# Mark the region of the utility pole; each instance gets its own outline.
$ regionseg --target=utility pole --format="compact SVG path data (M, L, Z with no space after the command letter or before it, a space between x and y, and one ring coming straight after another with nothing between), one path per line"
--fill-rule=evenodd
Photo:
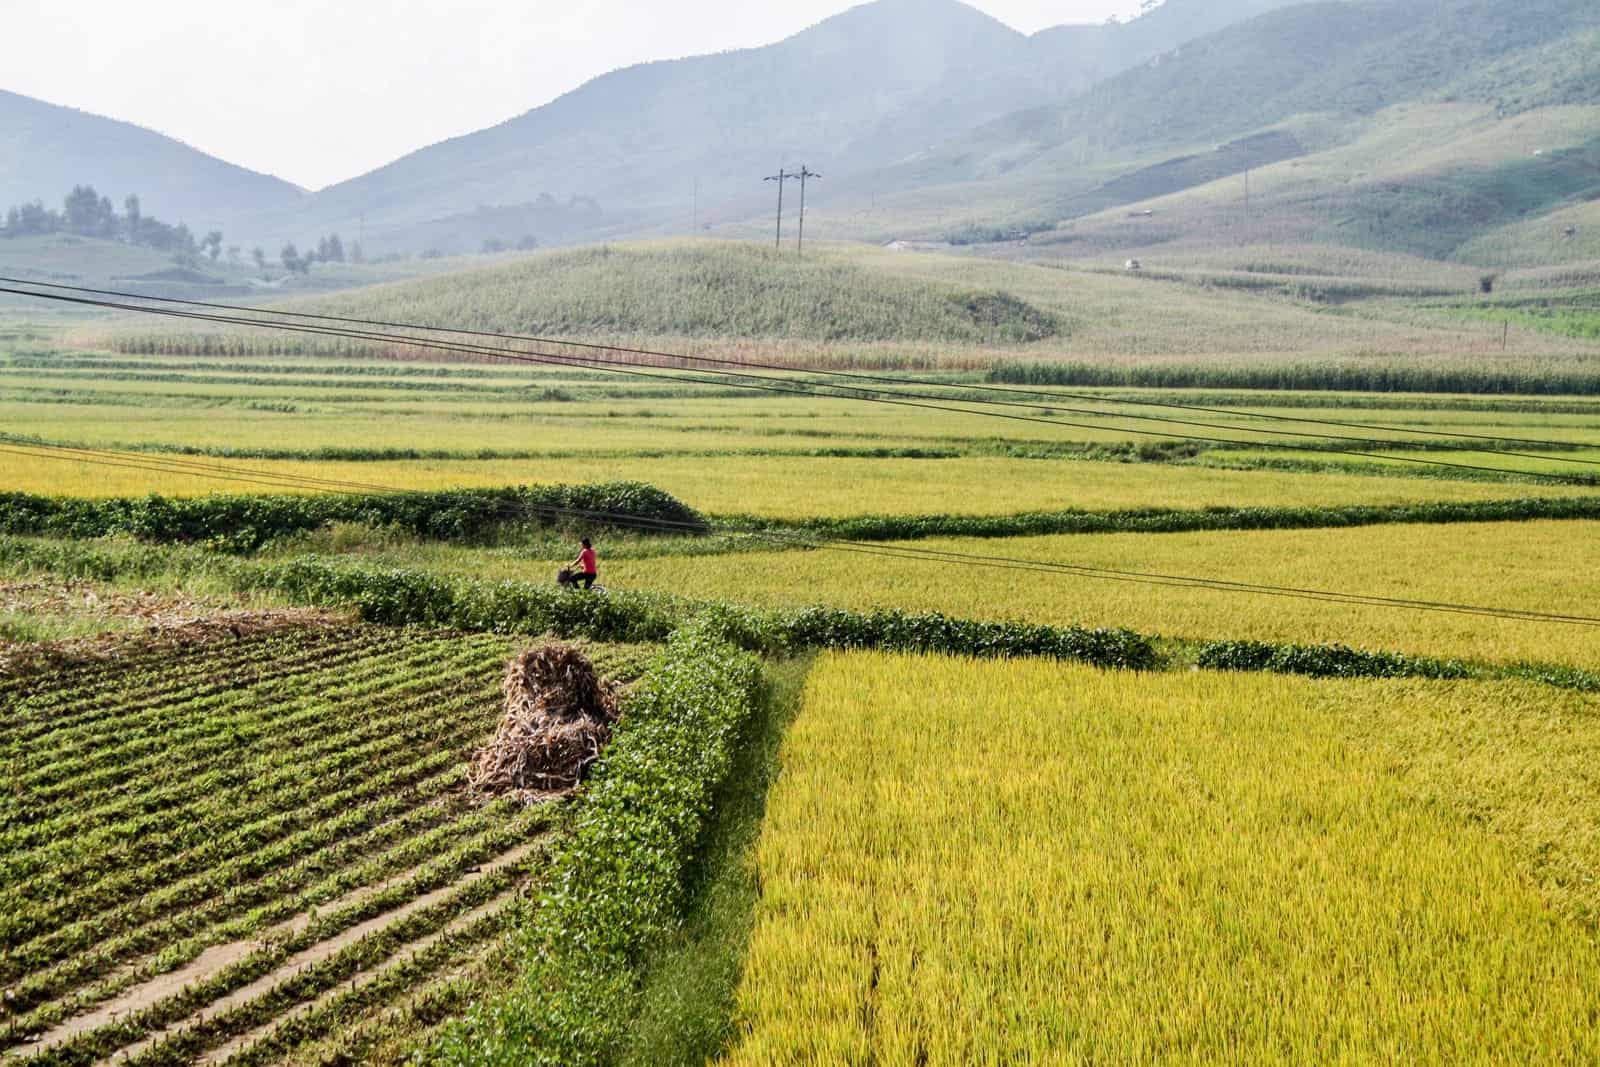
M699 234L698 213L699 180L697 175L694 180L693 207L691 235L695 235Z
M781 230L783 207L783 191L785 181L797 178L798 174L790 173L781 168L776 175L764 177L764 181L776 182L778 187L777 227L775 243L775 248L781 249Z
M1247 166L1244 171L1244 207L1246 222L1250 217L1250 187L1249 183L1250 173L1250 168Z
M797 242L797 255L803 253L803 244L805 213L805 195L807 179L821 179L821 175L815 172L810 171L807 165L803 164L798 176L801 184L801 193L799 227Z

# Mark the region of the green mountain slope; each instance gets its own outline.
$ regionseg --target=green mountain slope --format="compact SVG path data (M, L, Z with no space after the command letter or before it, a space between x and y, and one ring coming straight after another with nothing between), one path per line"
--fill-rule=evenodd
M1238 244L1330 244L1495 265L1507 253L1522 267L1583 259L1588 215L1579 207L1600 197L1600 6L1589 0L1532 0L1515 6L1480 0L1331 0L1273 11L1184 45L1059 105L1028 109L953 138L911 172L928 190L906 196L902 209L947 190L969 189L966 226L974 232L1003 231L1007 223L1058 228L1033 243L1072 254L1141 256L1162 250ZM1569 217L1552 242L1543 218ZM1273 148L1241 155L1241 144Z
M1528 107L1553 103L1555 95L1582 96L1597 91L1582 79L1589 66L1579 61L1584 32L1600 25L1600 6L1589 0L1531 0L1514 6L1488 0L1370 0L1311 3L1273 12L1190 43L1143 66L1104 81L1064 105L1024 110L954 140L944 151L951 160L971 162L1004 147L1016 170L1015 145L1031 145L1034 161L1050 166L1067 146L1078 145L1106 155L1189 147L1240 136L1295 115L1314 112L1365 114L1447 88L1478 68L1484 68L1473 90L1477 96L1510 95L1540 70L1525 58L1512 63L1506 58L1531 49L1545 49L1574 63L1560 78L1561 89L1533 90L1525 96Z

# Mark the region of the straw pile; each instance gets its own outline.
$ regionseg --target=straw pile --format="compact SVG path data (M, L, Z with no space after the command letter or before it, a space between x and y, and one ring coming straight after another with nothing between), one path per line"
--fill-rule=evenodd
M473 791L483 797L517 794L530 801L573 789L599 755L618 717L618 686L598 676L593 665L579 648L562 644L550 644L516 655L508 664L504 683L505 713L493 739L476 753L468 765L468 782Z

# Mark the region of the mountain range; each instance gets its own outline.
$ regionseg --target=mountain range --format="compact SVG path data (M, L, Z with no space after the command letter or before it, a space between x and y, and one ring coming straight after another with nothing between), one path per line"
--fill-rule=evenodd
M958 228L1031 229L1212 183L1245 169L1292 165L1373 137L1399 105L1476 107L1475 116L1507 121L1528 113L1572 115L1600 101L1600 7L1591 0L1212 0L1168 0L1128 23L1060 27L1025 36L957 0L874 0L771 46L630 67L594 79L550 103L490 128L428 146L364 175L313 193L230 165L149 131L0 92L0 201L56 197L76 182L90 181L114 197L138 191L150 212L265 242L362 229L372 249L472 251L485 240L529 234L552 243L688 230L692 222L725 233L752 232L769 210L768 173L806 163L824 175L809 191L819 216L850 237L943 236ZM1556 210L1588 189L1573 179L1484 215L1484 225L1502 225L1506 211ZM1329 174L1329 181L1348 186L1352 174Z

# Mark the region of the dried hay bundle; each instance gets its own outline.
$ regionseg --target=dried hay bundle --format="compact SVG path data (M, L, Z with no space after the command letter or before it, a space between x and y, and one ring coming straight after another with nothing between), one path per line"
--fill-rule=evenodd
M468 784L480 797L515 793L529 800L574 789L600 753L617 718L619 687L599 677L590 661L577 646L549 644L521 653L508 662L504 683L505 713L493 739L476 753L468 765Z

